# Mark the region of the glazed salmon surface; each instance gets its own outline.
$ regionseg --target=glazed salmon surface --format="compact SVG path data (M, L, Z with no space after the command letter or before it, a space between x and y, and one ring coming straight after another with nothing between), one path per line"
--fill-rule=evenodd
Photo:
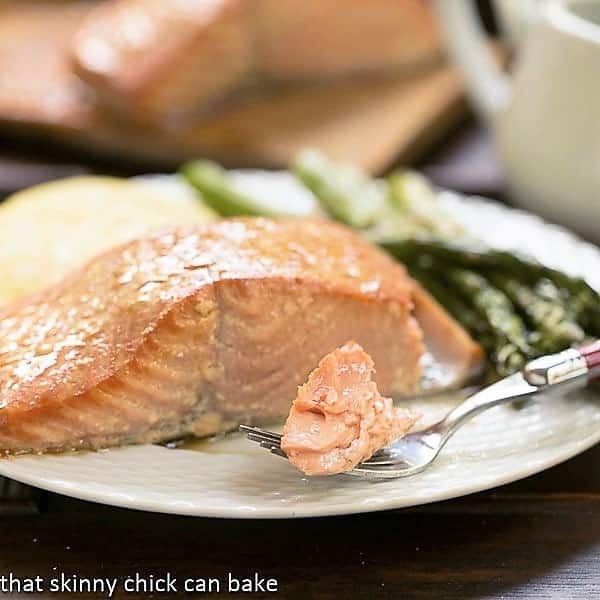
M419 417L403 409L394 407L392 399L383 397L372 379L374 372L374 362L357 342L350 341L323 358L316 369L311 373L306 384L300 387L285 425L281 445L291 463L308 475L331 475L348 471L369 458L379 449L404 435Z
M324 354L354 338L377 362L377 383L384 394L410 394L421 379L422 334L411 313L413 284L402 266L346 228L321 220L295 220L242 219L226 220L189 230L172 230L136 240L99 256L58 285L0 312L0 451L21 452L103 447L129 443L155 442L189 434L204 435L230 430L240 423L266 422L285 417L300 385Z

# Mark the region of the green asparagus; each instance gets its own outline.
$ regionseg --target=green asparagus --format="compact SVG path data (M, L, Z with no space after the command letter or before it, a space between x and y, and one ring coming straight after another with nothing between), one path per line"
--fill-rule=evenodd
M524 365L528 357L533 354L527 338L527 331L525 325L516 312L509 298L501 291L492 286L486 278L472 271L458 268L449 268L445 273L450 282L462 293L465 300L471 302L481 318L485 320L494 335L494 351L492 357L499 375L504 375L514 372Z
M383 241L381 245L399 259L408 262L416 260L420 255L427 254L446 263L481 272L502 272L509 273L523 282L534 285L540 280L547 279L563 292L570 309L576 319L590 335L600 336L600 294L583 279L570 276L560 271L545 266L530 259L505 251L488 249L470 242L454 243L432 239L413 239Z
M300 154L294 163L292 169L297 178L315 195L324 210L334 219L355 228L365 228L374 224L385 210L386 206L385 191L380 183L368 177L358 169L350 165L342 165L332 162L317 151L309 150Z
M432 269L416 267L410 269L410 274L429 291L438 302L448 310L453 317L479 341L486 350L493 351L493 334L488 324L485 320L481 319L475 309L466 302L458 295L453 287L442 282Z
M547 354L560 351L577 343L582 343L586 337L583 330L571 317L560 302L550 300L536 294L535 290L506 274L496 273L491 276L492 283L505 293L524 316L531 331L530 340L531 344L539 354Z
M442 209L438 201L438 194L425 177L413 171L403 170L405 171L396 171L387 178L388 197L389 203L404 220L411 222L417 235L426 233L437 238L446 239L465 235L465 231L447 214Z
M227 171L215 163L208 161L199 160L183 165L180 171L184 178L200 193L203 200L219 214L226 217L241 216L281 216L262 203L258 202L252 197L237 190L231 182Z

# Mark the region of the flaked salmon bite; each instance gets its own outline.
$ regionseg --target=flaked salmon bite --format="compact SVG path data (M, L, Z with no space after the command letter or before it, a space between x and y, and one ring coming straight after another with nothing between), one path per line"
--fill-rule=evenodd
M422 333L412 314L414 285L401 265L351 231L333 223L315 220L233 219L185 230L176 230L150 235L110 250L47 291L0 310L0 450L12 453L102 447L133 443L155 442L187 435L207 435L232 429L240 423L264 423L285 417L300 385L321 357L352 338L362 345L378 364L377 382L383 394L411 394L421 377ZM467 364L478 359L477 347L453 321L456 336L446 333L446 344Z
M379 449L404 435L416 421L418 416L394 406L391 398L382 397L372 379L375 370L373 360L356 342L350 341L323 358L316 369L310 375L306 384L300 387L285 425L281 446L292 464L308 475L331 475L348 471L369 458Z

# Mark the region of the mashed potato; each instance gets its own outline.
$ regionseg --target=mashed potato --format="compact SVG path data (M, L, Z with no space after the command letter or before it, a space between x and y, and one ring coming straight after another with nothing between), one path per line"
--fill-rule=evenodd
M105 177L86 176L66 179L36 186L13 195L0 205L0 305L38 291L64 277L67 273L108 248L136 237L148 231L174 224L191 225L214 219L214 214L183 187L177 189L177 181L156 183Z

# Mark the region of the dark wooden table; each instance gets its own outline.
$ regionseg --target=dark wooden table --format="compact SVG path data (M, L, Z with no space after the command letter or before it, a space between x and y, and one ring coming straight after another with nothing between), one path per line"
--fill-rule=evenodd
M29 491L27 498L4 504L5 517L0 520L0 575L47 578L62 572L83 577L126 577L140 573L143 577L173 575L180 582L185 578L226 578L228 571L239 577L259 576L278 579L279 592L256 594L252 597L309 598L389 598L395 600L426 598L466 600L472 598L580 599L600 597L600 446L570 461L529 479L482 494L413 509L346 517L304 520L264 521L216 520L168 516L117 509ZM452 139L421 166L437 181L462 190L504 197L501 175L485 133L471 125L456 132ZM22 184L84 169L67 156L57 160L32 160L27 168L14 152L10 161L0 159L0 188L13 186L17 174ZM103 594L71 594L11 595L5 597L38 597L103 598ZM112 597L127 598L168 597L160 594L121 592Z

